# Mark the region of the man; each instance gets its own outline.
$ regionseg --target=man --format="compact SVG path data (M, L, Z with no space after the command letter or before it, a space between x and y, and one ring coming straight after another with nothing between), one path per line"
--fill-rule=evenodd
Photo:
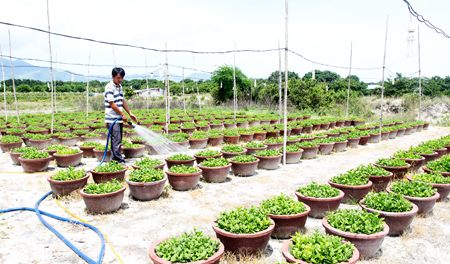
M121 154L120 148L122 140L123 122L127 122L127 117L123 111L124 108L134 122L138 122L136 116L132 114L128 107L124 98L123 90L121 84L125 75L125 71L121 68L115 67L112 71L112 80L106 85L105 90L105 120L108 130L114 121L118 118L123 118L116 122L111 130L110 136L111 142L111 161L114 160L120 164L125 165L125 162Z

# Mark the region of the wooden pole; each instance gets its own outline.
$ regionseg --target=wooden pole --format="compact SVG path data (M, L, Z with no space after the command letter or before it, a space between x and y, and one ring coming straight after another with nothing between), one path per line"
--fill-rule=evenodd
M351 45L350 60L349 74L348 91L347 97L346 114L346 118L348 118L348 114L349 100L350 93L351 77L352 60L352 43L351 41Z
M386 26L385 41L384 54L383 59L382 78L381 96L380 115L380 125L379 130L381 135L382 125L382 118L383 108L382 110L383 102L384 90L384 86L385 78L384 80L385 70L386 53L387 45L388 26L388 22L389 16L387 16Z
M13 71L13 67L11 51L11 43L10 30L8 30L9 40L10 58L11 75L13 88L14 100L15 98L16 111L17 119L18 123L20 123L20 119L18 109L17 99L15 87L14 75Z
M288 0L285 0L286 11L285 26L285 80L284 101L284 128L283 155L283 165L285 168L286 164L286 151L287 131L287 100L288 80Z
M55 67L54 84L54 89L53 93L54 99L54 105L55 111L57 114L56 96L57 98L56 84L56 80L57 64L57 54L56 52L55 61Z
M3 58L1 46L0 44L0 52L1 62L3 78L4 97L4 104L5 118L6 122L8 120L7 115L7 109L6 92L6 87L5 76L3 62Z
M196 82L197 94L198 96L197 97L199 105L199 109L201 112L201 105L200 98L199 94L198 81L196 74L195 63L194 54L193 56L193 60L195 75Z
M50 78L51 94L51 98L52 118L51 129L51 133L53 133L54 114L53 95L53 76L52 59L51 40L51 36L50 31L51 33L50 27L49 8L49 0L47 0L47 16L48 20L49 44L50 65Z
M149 113L149 95L150 97L149 90L148 81L147 66L147 60L145 55L145 64L146 80L147 96L146 102L147 104L147 113Z
M237 97L236 80L236 73L235 68L236 62L235 64L236 54L236 41L235 43L234 58L233 75L233 83L234 81L233 88L233 95L234 113L234 117L236 118L237 103L236 101Z
M419 120L423 119L421 118L422 106L421 108L422 102L421 103L422 96L422 86L421 81L422 79L421 72L420 49L420 42L419 25L418 28L418 55L419 73Z
M185 96L185 91L184 76L184 66L182 69L182 87L183 97L183 101L184 111L186 115L186 111Z
M282 81L281 64L281 54L280 43L278 39L278 46L279 64L279 99L279 116L278 123L281 123L282 109Z
M115 67L117 67L116 62L115 54L114 50L114 46L112 45L111 44L113 54L114 62Z
M90 62L90 58L91 52L89 52L88 67L87 81L86 96L86 104L87 102L86 109L86 117L88 117L88 113L89 99L89 78Z
M168 65L168 60L167 47L167 43L165 43L165 47L166 51L165 53L166 59L165 81L166 91L166 133L168 133L168 124L170 124L170 94L169 77L168 70L169 72Z

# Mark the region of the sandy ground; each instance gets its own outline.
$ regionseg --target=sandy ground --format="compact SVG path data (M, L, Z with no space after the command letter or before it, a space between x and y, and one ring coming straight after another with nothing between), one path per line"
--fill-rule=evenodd
M62 200L62 205L76 215L98 227L105 233L120 256L125 263L152 263L147 253L151 243L160 238L192 230L194 225L208 235L215 236L211 226L215 218L221 211L238 206L256 205L265 199L278 195L282 192L294 198L294 191L300 186L315 181L323 183L332 176L344 172L361 164L371 163L382 157L387 157L397 150L404 149L421 142L449 134L450 128L431 127L428 131L420 132L404 137L352 149L307 161L270 171L260 170L252 177L235 177L230 174L226 182L218 184L211 184L201 181L195 190L183 192L169 190L170 197L147 202L136 201L126 192L121 209L111 214L103 215L93 215L86 212L84 202L76 195ZM0 215L0 263L83 263L83 261L52 233L41 224L33 212L15 212ZM386 237L381 249L374 258L362 263L450 263L450 251L448 247L450 239L450 202L437 203L432 213L424 218L416 218L409 233L399 237ZM0 209L25 206L33 207L36 201L51 189L45 178L60 169L51 162L50 172L41 174L19 174L7 172L22 172L22 167L13 165L8 154L0 153L0 174L1 180ZM100 247L99 239L95 233L87 228L46 218L46 220L65 236L83 252L92 258L97 258ZM284 261L281 251L282 240L271 239L264 258L252 260L251 263L273 263L277 261ZM48 198L42 202L40 209L63 217L72 218L52 200ZM311 233L316 228L324 232L320 219L307 218L306 232ZM107 245L103 263L120 263ZM94 159L83 159L83 164L78 167L93 168L98 162ZM358 208L354 205L341 205L341 208ZM194 154L195 150L188 150L189 154Z

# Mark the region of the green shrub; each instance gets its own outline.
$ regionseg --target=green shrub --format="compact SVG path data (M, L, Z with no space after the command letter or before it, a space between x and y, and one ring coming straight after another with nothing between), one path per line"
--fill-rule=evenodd
M413 207L410 201L406 199L400 194L392 193L381 192L379 193L370 193L364 197L365 201L364 200L363 204L370 208L381 211L388 212L407 212L411 211Z
M33 126L29 126L31 127L27 127L26 130L33 131L44 131L48 129L45 128Z
M315 182L311 182L309 185L298 188L297 191L301 194L308 197L321 198L329 198L338 196L340 193L338 189L334 188L327 184L319 184Z
M421 154L432 154L436 152L434 150L427 147L415 147L411 146L409 152Z
M223 135L226 136L238 136L240 135L238 131L234 129L227 129L223 130Z
M355 186L363 185L368 184L369 180L368 176L356 170L349 170L347 173L332 177L330 180L331 182L344 185Z
M245 150L242 146L238 145L227 145L223 147L222 146L222 150L223 152L232 153L237 153L245 151Z
M87 142L82 142L84 143L80 146L83 147L96 147L101 145L100 143L96 142L89 141Z
M269 138L264 141L264 143L272 144L273 143L282 143L284 142L284 138L280 137L278 138Z
M70 138L77 137L77 135L69 133L59 133L59 137L62 138Z
M288 145L286 146L287 152L287 153L298 152L301 150L298 146L294 145ZM280 151L281 153L284 151L284 147L282 147L279 149L279 153Z
M195 124L191 122L186 122L182 124L182 128L195 128Z
M321 143L324 144L334 143L334 138L330 137L331 138L317 138L313 140L314 143L321 144Z
M37 151L30 151L22 153L20 157L23 159L42 159L47 158L49 157L49 153L45 151L39 150L35 150Z
M88 133L83 136L85 137L96 137L100 136L100 134L93 132L92 133Z
M144 157L137 161L136 160L135 166L141 167L144 166L157 166L163 164L163 162L157 159L152 159L148 157Z
M196 159L192 156L180 153L173 155L167 158L167 160L174 161L186 161Z
M411 197L431 197L435 194L436 190L437 189L434 189L432 185L427 183L414 181L400 181L398 182L392 183L391 188L392 192Z
M200 170L193 167L188 167L182 164L183 165L172 166L169 170L169 172L179 174L196 173L200 171Z
M59 145L51 145L47 147L46 150L53 151L57 150L55 151L57 151L69 148L67 146Z
M113 181L111 182L95 184L97 183L91 183L85 186L84 191L85 193L90 194L98 194L111 193L119 190L123 188L123 186L117 179L113 179Z
M419 155L412 152L407 152L403 150L398 150L400 151L395 152L393 156L397 158L404 159L422 159L422 156Z
M11 133L25 133L25 130L20 128L7 128L3 130L6 132Z
M226 124L234 124L237 122L235 120L231 119L225 119L224 122Z
M253 156L247 155L240 155L240 154L237 156L235 156L231 158L232 163L233 162L246 163L257 161L257 158Z
M363 175L372 176L389 176L391 173L388 171L380 167L373 166L373 164L368 164L366 165L362 165L358 166L355 170L361 174Z
M207 139L207 135L205 134L193 134L193 135L188 138L190 139Z
M210 150L206 149L208 150L202 150L196 153L197 156L200 157L211 157L216 156L221 154L220 151L216 150Z
M134 144L127 142L129 143L124 144L123 147L124 148L140 148L144 146L140 144Z
M413 179L417 181L428 183L439 184L450 184L450 177L445 177L441 174L440 173L432 172L433 173L416 174L412 176L412 180Z
M161 169L156 169L148 165L145 165L141 166L141 169L133 170L130 174L128 180L134 182L152 182L162 180L164 177L164 173Z
M299 142L295 144L297 146L301 148L302 147L316 147L319 145L315 142L307 141L301 141L303 142Z
M107 163L104 163L101 165L93 169L93 171L98 172L115 172L120 171L125 169L126 168L122 165L117 163L117 161L113 160Z
M228 159L225 159L221 157L222 158L208 158L202 162L201 163L200 165L204 167L223 167L228 165L229 163Z
M330 226L342 231L351 233L362 234L374 234L382 231L384 228L383 224L384 224L383 218L379 218L379 212L370 213L366 211L360 211L356 209L343 209L337 211L327 212L327 221Z
M1 137L1 143L15 143L22 142L22 138L21 140L18 136L10 135L6 135Z
M81 152L79 149L70 148L67 148L63 149L57 150L56 155L68 155L77 154Z
M268 157L279 156L282 154L278 151L273 149L265 149L267 150L256 151L256 156L264 157Z
M262 148L267 146L262 142L250 142L246 144L245 147L250 148Z
M47 140L51 138L50 135L34 134L33 134L30 139L35 140Z
M24 146L26 147L21 147L12 149L11 152L12 153L20 153L31 152L36 151L38 150L33 147L28 147Z
M75 169L69 166L67 169L63 169L59 171L53 176L52 177L53 180L60 181L65 181L74 180L82 178L86 176L86 173L84 169L79 170L75 170Z
M407 164L406 161L400 159L388 158L381 158L375 163L381 166L392 167L404 167L408 166L408 162Z
M258 209L265 214L282 215L290 215L299 214L306 211L306 207L305 207L304 203L297 201L293 200L283 193L280 194L282 195L271 198L272 199L263 200Z
M224 212L220 213L220 215L217 219L216 224L217 227L225 231L237 234L251 234L259 232L267 229L272 224L268 216L257 208L253 206L249 208L238 207L232 210L228 210Z

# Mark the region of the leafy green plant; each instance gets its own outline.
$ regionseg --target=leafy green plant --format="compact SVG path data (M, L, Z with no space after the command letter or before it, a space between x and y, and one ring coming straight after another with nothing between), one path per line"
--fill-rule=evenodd
M365 201L362 203L368 207L377 210L387 212L406 212L411 211L413 207L410 201L406 199L400 194L392 193L380 192L378 193L370 193L364 197Z
M245 147L248 148L262 148L266 146L263 142L250 142L246 144Z
M314 138L314 135L310 134L304 134L297 137L302 138L306 138L307 139Z
M133 170L130 174L128 180L134 182L152 182L162 180L164 177L164 173L161 169L156 169L148 165L145 165L141 166L141 169Z
M381 166L392 167L405 167L409 165L407 164L405 160L390 158L381 158L375 163Z
M86 142L82 142L84 143L80 146L83 147L96 147L101 145L101 144L97 142L88 141Z
M25 130L20 128L7 128L3 130L6 132L11 133L25 133Z
M36 151L38 150L33 147L28 147L24 146L26 147L21 147L12 149L11 152L12 153L20 153L31 152Z
M122 165L117 163L117 161L113 160L107 163L104 163L101 165L93 169L93 171L98 172L115 172L120 171L125 169L126 168Z
M279 156L281 155L279 151L272 149L265 149L267 150L256 151L256 156L267 157Z
M187 139L190 135L186 133L180 132L176 133L174 133L173 135L174 139L176 137L183 137Z
M273 138L269 138L264 141L264 143L272 144L275 143L282 143L284 142L284 138L280 137L279 138L275 138L271 137Z
M314 143L321 144L321 143L324 144L334 143L334 138L332 137L328 137L330 138L317 138L313 140Z
M353 256L354 246L351 242L343 243L345 239L337 236L324 234L320 234L316 228L313 234L303 235L301 233L297 233L293 236L293 240L290 247L290 252L295 258L308 263L321 264L326 263L332 264L345 262Z
M287 152L287 153L298 152L302 150L296 145L288 145L286 146ZM284 149L284 147L281 147L279 150L279 152L283 153Z
M93 132L92 133L88 133L83 136L85 137L96 137L100 136L100 134Z
M24 133L22 136L22 138L28 138L29 139L30 138L35 134L31 133Z
M426 147L432 149L445 149L445 143L442 141L438 139L436 140L432 140L420 143L419 146L420 147Z
M162 242L157 246L155 248L156 253L159 257L171 262L172 263L187 263L194 262L207 259L212 256L218 251L219 247L219 242L216 240L212 240L211 237L204 236L202 232L194 228L194 230L189 233L183 233L181 236L170 238Z
M266 214L281 215L292 215L301 213L306 211L306 208L303 202L296 201L292 199L282 192L281 195L271 198L272 199L263 200L259 207L259 210Z
M144 141L145 143L146 139L145 138L138 136L137 136L133 138L133 141Z
M69 166L67 169L63 169L59 171L53 176L52 177L53 180L60 181L65 181L74 180L82 178L86 176L86 173L84 169L79 170L75 170L75 169Z
M105 151L106 147L106 145L100 145L96 147L95 146L94 150L103 151ZM111 144L108 144L108 150L111 150Z
M49 157L49 153L45 151L39 150L35 150L37 151L31 151L22 153L20 157L23 159L40 159L47 158Z
M179 174L181 174L196 173L200 171L200 170L193 167L188 167L182 164L183 165L172 166L169 170L169 172Z
M330 180L331 182L344 185L355 186L368 184L369 180L368 176L362 173L357 170L349 170L347 173L332 177Z
M123 148L140 148L144 146L140 144L133 144L129 142L125 144L124 143Z
M422 182L412 181L400 181L398 182L392 183L391 187L391 191L395 193L398 193L402 195L413 197L430 197L434 195L436 191L431 184L426 183Z
M222 146L222 151L228 153L237 153L245 151L245 150L242 146L238 145L228 145L223 147Z
M163 162L157 159L152 159L148 157L144 157L137 161L136 161L135 165L139 167L146 166L157 166L163 164Z
M220 215L217 219L216 224L217 227L225 231L237 234L251 234L259 232L267 229L272 224L268 216L257 208L253 206L249 208L238 207L232 210L228 210L224 212L220 213Z
M337 211L327 212L327 220L329 225L339 230L346 232L360 234L374 234L382 231L384 228L383 224L384 224L383 218L379 218L379 212L370 213L366 211L360 211L356 209L343 209Z
M221 157L222 158L208 158L202 162L201 163L200 165L204 167L223 167L228 165L229 163L228 159L225 159Z
M18 136L10 135L6 135L1 137L1 143L15 143L22 142L22 141Z
M47 140L51 138L50 135L34 134L33 134L30 139L35 140Z
M202 150L196 153L197 156L200 157L211 157L216 156L221 154L220 151L216 150L210 150L206 149L208 150Z
M441 174L440 173L433 172L431 173L416 174L411 177L413 179L417 181L428 183L441 184L450 184L450 177L445 177Z
M85 129L81 129L83 130L74 130L73 133L76 134L85 134L89 133L89 130Z
M207 135L205 134L193 134L193 135L188 138L190 139L207 139Z
M240 135L238 131L234 129L227 129L223 130L223 135L226 136L238 136Z
M427 147L415 147L411 146L409 150L409 152L421 154L432 154L436 152L434 150Z
M184 124L183 122L182 128L187 128L185 129L190 128L195 128L195 124L191 122L185 122Z
M301 194L308 197L321 198L329 198L338 196L340 193L338 189L334 188L327 184L319 184L315 182L311 182L309 185L298 188L297 191Z
M253 156L247 155L243 155L239 154L238 156L235 156L231 158L232 163L233 162L246 163L257 161L257 158Z
M113 179L112 182L100 183L99 184L93 183L86 185L83 191L88 194L98 194L111 193L119 190L123 188L123 186L117 179Z
M192 156L180 153L177 154L173 155L167 158L167 160L176 161L185 161L192 160L195 158Z
M26 130L31 131L44 131L47 129L45 128L34 126L30 126L26 128Z
M299 142L295 144L297 146L301 148L302 147L316 147L319 145L315 142L307 141L301 141L303 142Z
M372 176L389 176L391 173L388 171L380 167L373 166L373 164L368 164L366 165L362 165L358 166L355 170L361 174L363 175Z
M395 152L393 156L397 158L404 159L422 159L422 156L419 155L412 152L407 152L403 150L398 150L400 151Z
M79 149L70 148L67 148L63 149L57 150L56 155L68 155L77 154L81 152Z
M216 125L221 125L222 124L222 120L213 119L212 121L211 119L211 124Z
M69 133L59 133L59 137L62 138L70 138L77 137L77 135Z

